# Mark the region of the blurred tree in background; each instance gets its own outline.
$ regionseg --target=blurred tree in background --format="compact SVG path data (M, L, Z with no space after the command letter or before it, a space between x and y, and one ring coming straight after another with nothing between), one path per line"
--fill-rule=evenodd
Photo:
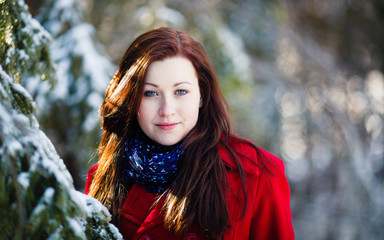
M97 120L97 112L108 83L108 79L112 77L114 69L107 53L103 53L103 47L94 39L95 29L91 24L84 22L81 1L53 0L45 0L39 7L39 13L36 17L42 25L55 39L51 46L52 58L56 65L56 85L51 89L47 83L43 83L35 78L27 79L25 86L37 101L39 121L57 149L59 154L64 160L68 169L72 174L76 188L82 189L84 185L87 163L95 149L99 138L99 124Z
M173 0L85 0L57 1L27 1L32 12L55 38L51 55L58 66L57 89L50 91L31 81L25 85L36 99L43 128L57 147L66 164L74 166L71 172L79 189L82 185L87 164L97 146L99 125L91 120L97 119L96 110L111 75L108 58L116 65L131 41L141 33L158 26L171 26L185 30L202 43L210 55L221 81L221 86L232 107L236 132L284 158L292 193L292 208L297 239L382 239L384 235L384 136L383 132L384 94L384 28L384 3L379 0L364 1L350 0L325 1L311 0L210 0L177 1Z

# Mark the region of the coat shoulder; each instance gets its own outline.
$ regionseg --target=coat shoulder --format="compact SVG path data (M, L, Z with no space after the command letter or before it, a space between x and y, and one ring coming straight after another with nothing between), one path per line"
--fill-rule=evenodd
M237 169L237 164L232 154L235 154L240 161L244 168L247 173L258 174L268 169L276 173L280 172L284 173L285 170L283 161L278 157L267 151L257 146L251 141L247 139L239 137L239 136L232 134L227 141L223 141L223 143L219 144L219 153L221 157L227 166L232 169Z

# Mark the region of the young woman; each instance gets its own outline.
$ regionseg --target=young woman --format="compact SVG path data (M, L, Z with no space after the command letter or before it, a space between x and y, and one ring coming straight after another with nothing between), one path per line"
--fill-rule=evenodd
M290 193L282 161L249 141L232 134L228 113L228 108L220 90L214 70L202 46L185 33L171 28L158 28L142 34L130 46L126 52L115 75L108 86L100 111L104 133L99 148L99 163L89 170L85 192L102 202L112 214L112 221L119 229L125 239L294 239L290 207Z

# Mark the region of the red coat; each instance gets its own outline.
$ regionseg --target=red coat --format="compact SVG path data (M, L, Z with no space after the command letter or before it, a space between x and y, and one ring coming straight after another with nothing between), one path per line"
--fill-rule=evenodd
M244 168L248 175L246 188L249 194L245 216L242 218L243 202L239 196L242 196L242 190L239 176L236 171L228 170L228 184L233 191L229 191L227 202L231 224L231 228L225 232L223 239L233 239L237 240L246 239L271 240L278 239L294 239L294 234L292 223L290 205L290 193L289 186L284 171L284 164L280 159L266 151L261 150L272 162L266 161L268 168L274 172L274 175L261 174L261 170L248 160L239 155L240 160L243 162ZM150 209L156 197L156 194L148 193L142 185L134 184L128 194L121 207L120 212L122 216L120 223L119 229L125 239L181 239L169 233L163 225L163 217L160 212L162 205L162 201L152 209ZM232 139L231 144L241 153L257 162L256 152L249 144L236 140ZM228 166L236 169L235 163L228 151L223 146L219 146L219 154ZM185 239L203 239L199 233L198 229L192 228ZM97 164L89 170L85 192L87 194Z

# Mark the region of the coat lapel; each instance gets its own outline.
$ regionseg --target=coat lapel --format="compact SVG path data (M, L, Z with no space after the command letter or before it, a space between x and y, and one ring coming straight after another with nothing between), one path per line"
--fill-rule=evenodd
M155 227L156 227L161 224L163 224L164 217L161 210L164 203L164 201L162 198L157 205L153 208L152 208L142 224L141 225L138 230L137 233L138 234L144 233Z
M140 234L146 232L151 229L163 223L163 216L161 213L161 209L164 202L162 198L157 205L153 207L153 205L157 198L156 194L146 192L144 186L139 184L133 184L122 206L120 213L124 218L130 222L138 227L136 234Z

